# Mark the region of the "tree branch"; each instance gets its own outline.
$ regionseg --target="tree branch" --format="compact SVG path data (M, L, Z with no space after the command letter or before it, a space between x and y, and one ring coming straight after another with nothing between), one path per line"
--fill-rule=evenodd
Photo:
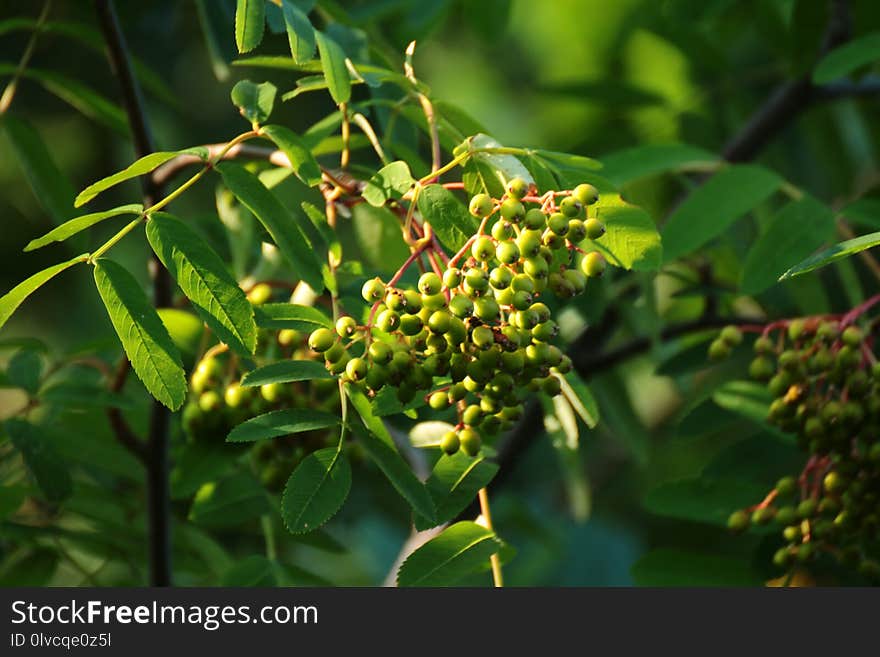
M168 475L170 412L160 403L154 400L151 409L145 456L148 500L150 584L154 586L169 586L171 582L170 497ZM111 66L120 86L122 102L126 112L136 155L142 157L155 151L153 140L139 85L134 77L127 46L112 0L95 0L95 7L100 28L105 40ZM154 305L159 308L171 306L173 299L171 277L154 255L149 265L153 286ZM145 208L155 204L162 195L162 186L147 175L141 177Z

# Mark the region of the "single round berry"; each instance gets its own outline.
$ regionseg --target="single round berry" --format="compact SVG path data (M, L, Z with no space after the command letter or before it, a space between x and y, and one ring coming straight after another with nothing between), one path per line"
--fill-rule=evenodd
M385 286L379 278L375 278L365 282L362 288L362 297L369 303L373 303L381 300L385 294Z
M495 256L502 264L512 264L518 261L520 257L520 250L515 241L500 241L495 250Z
M401 319L400 315L396 312L390 309L386 309L380 313L376 319L376 327L385 332L390 333L398 329L400 325Z
M435 272L427 272L422 274L418 282L418 288L422 295L436 295L442 290L442 280Z
M474 302L468 297L462 294L457 294L451 297L448 307L450 312L456 317L463 319L472 315L474 310Z
M268 302L272 296L272 290L271 286L265 283L258 283L248 292L247 297L251 304L259 306Z
M492 237L499 241L509 240L513 237L514 233L513 225L509 222L503 219L496 222L492 227L491 231Z
M550 215L547 219L547 227L555 234L561 236L567 234L570 220L568 216L559 212Z
M428 322L429 329L436 334L443 334L448 332L451 327L451 315L446 310L436 310L430 316Z
M260 393L263 399L264 399L268 402L273 403L280 401L283 395L284 389L282 383L270 383L260 386Z
M586 233L586 237L592 240L598 239L605 234L606 230L604 223L594 218L589 218L584 223Z
M508 182L507 187L507 193L513 198L520 200L528 194L529 188L529 184L521 178L517 177Z
M562 199L558 206L561 213L567 217L572 218L578 216L582 208L581 203L573 197L567 197Z
M565 236L571 243L576 244L584 240L588 234L586 223L576 218L569 220L568 229Z
M495 246L490 237L483 236L474 241L471 250L473 257L478 261L485 262L491 259L495 253Z
M324 328L320 328L312 332L308 340L309 347L313 350L320 353L325 352L333 346L336 341L336 336L330 329Z
M490 328L484 326L480 326L473 329L471 336L471 340L476 347L480 349L487 349L494 344L494 334Z
M456 288L461 284L462 278L461 270L452 266L444 272L442 279L442 283L445 288L450 289Z
M357 322L351 316L343 316L338 319L335 325L336 332L341 337L351 337L355 332L357 328Z
M727 520L727 526L732 531L739 532L744 531L749 527L751 519L750 515L746 512L742 510L739 510L732 513Z
M497 290L508 288L513 280L514 274L512 270L506 267L497 267L490 272L489 279L490 285Z
M247 388L243 388L238 382L233 382L227 386L224 392L224 400L227 406L231 408L238 408L247 400L249 389Z
M431 394L428 400L428 405L435 410L441 410L446 408L450 402L446 391L438 391Z
M219 410L223 405L223 400L215 390L208 390L200 395L198 399L198 405L200 410L205 413L213 413Z
M393 354L393 349L387 344L383 342L375 341L370 344L367 352L373 363L380 364L387 364L392 360Z
M743 337L741 330L735 326L725 326L718 337L731 347L741 344Z
M599 192L593 185L584 183L575 187L572 193L572 197L573 197L584 206L588 206L597 202L599 197Z
M290 347L301 340L301 334L296 329L283 329L279 331L277 341L283 347Z
M469 456L473 457L477 456L481 448L482 442L480 436L475 430L468 428L463 428L458 435L461 449Z
M476 194L471 200L469 206L470 213L477 217L485 217L491 214L494 207L494 203L490 196L486 194Z
M414 336L421 332L424 326L421 318L417 315L405 315L400 318L400 329L403 334L407 336Z
M861 329L855 326L849 326L841 333L841 338L845 345L855 348L859 347L864 337Z
M581 262L581 271L588 277L599 277L604 273L606 266L605 258L599 252L593 252L586 254Z
M531 230L537 230L543 228L546 222L546 216L539 208L533 208L528 210L523 220L524 227Z
M525 213L525 209L522 203L518 200L514 198L509 198L501 204L500 209L501 217L506 220L512 223L519 223L524 219Z
M520 252L523 257L534 257L539 254L542 242L540 232L528 230L521 233L516 242Z
M730 356L730 346L721 339L715 339L710 345L708 351L708 355L711 360L716 361L724 360Z
M441 439L440 446L441 450L447 455L451 456L458 452L460 447L460 440L458 434L454 431L446 432Z
M348 378L356 382L363 380L367 376L368 367L367 363L363 358L355 357L348 362L345 369Z

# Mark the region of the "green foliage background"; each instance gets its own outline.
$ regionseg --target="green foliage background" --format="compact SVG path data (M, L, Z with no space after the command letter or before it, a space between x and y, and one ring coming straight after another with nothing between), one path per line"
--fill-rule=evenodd
M878 104L872 96L826 98L802 108L775 133L757 160L767 169L741 171L736 199L698 191L680 204L698 178L668 170L712 163L780 84L805 74L815 65L827 19L826 3L806 1L584 0L366 1L320 3L322 10L349 16L358 27L333 34L350 54L370 40L400 52L415 38L417 74L430 87L441 111L467 113L476 128L501 142L597 157L628 201L646 208L669 240L660 275L638 272L616 276L579 301L563 330L572 333L612 312L620 321L604 353L640 335L655 340L651 348L600 372L589 382L603 418L595 430L582 432L577 463L561 463L551 435L532 441L516 458L492 504L495 526L517 553L505 571L511 585L759 584L774 576L762 536L731 537L723 528L728 510L755 500L797 457L743 411L743 391L717 387L745 370L744 354L729 365L706 368L706 332L660 341L662 327L697 317L711 302L724 314L787 316L844 311L876 292L876 279L856 258L777 284L778 274L835 238L834 216L857 196L862 200L845 215L858 234L880 227L880 199L870 198L877 183ZM143 475L133 458L114 443L101 410L86 409L57 418L53 442L72 467L73 484L63 464L45 477L75 490L63 519L50 528L0 524L0 584L136 584L144 580ZM241 500L241 523L216 527L210 517L187 519L185 501L175 500L174 555L176 584L381 584L408 534L408 510L379 474L360 471L363 485L325 532L303 537L278 536L282 573L270 569L262 555L261 500ZM228 94L238 78L269 79L283 92L294 87L289 71L234 67L233 1L204 2L201 20L196 2L117 3L131 50L155 81L144 86L158 144L171 149L226 140L243 126ZM10 112L37 127L71 193L128 165L133 159L113 79L96 36L88 48L53 32L40 37L31 67L73 77L110 100L97 117L75 112L31 78L22 81ZM28 241L52 228L52 195L31 189L6 137L0 141L0 289L6 291L31 273L100 245L116 228L102 226L67 243L24 254ZM117 341L88 274L80 271L51 281L10 320L3 337L38 338L60 353L95 347L116 354ZM821 203L819 212L790 207L800 252L778 272L746 267L771 257L750 251L785 203L779 196L764 202L784 181L810 193L801 203ZM205 184L175 203L175 215L190 218L229 262L232 258L213 218L214 186ZM272 120L301 133L334 108L327 93L310 93L277 105ZM880 30L880 5L867 0L849 2L856 37ZM147 286L147 244L126 239L113 252ZM0 38L0 72L6 78L27 43L28 31L8 30ZM357 214L346 248L380 269L398 260L376 256L371 234L357 231ZM50 18L95 27L90 3L56 2ZM705 244L672 243L709 213L717 220ZM123 401L136 431L146 426L147 399L135 391ZM140 198L136 181L105 192L108 208ZM20 408L24 394L10 386L0 391L0 416ZM289 54L286 38L270 36L259 53ZM0 19L36 18L19 7L5 3ZM216 52L212 61L200 21L212 23ZM195 491L201 474L195 468L179 487ZM589 500L576 479L562 473L585 470ZM403 149L415 137L404 124L398 136ZM0 498L0 508L15 501L10 488ZM488 574L467 581L485 586ZM674 142L691 148L659 149ZM643 147L635 157L624 149Z

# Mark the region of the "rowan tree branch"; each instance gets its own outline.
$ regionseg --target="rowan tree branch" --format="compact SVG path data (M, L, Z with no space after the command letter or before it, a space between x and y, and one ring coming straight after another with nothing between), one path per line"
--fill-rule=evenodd
M169 453L170 411L155 399L151 407L147 440L144 457L147 475L150 583L154 586L170 586L172 581L170 528ZM112 0L95 0L94 4L100 29L104 37L111 66L120 86L123 106L126 112L136 155L141 158L155 151L154 144L139 85L133 74L128 48ZM173 301L171 277L154 255L150 263L155 307L159 308L171 306ZM162 196L162 186L147 175L140 177L145 207L153 206ZM123 430L122 437L123 445L129 437Z

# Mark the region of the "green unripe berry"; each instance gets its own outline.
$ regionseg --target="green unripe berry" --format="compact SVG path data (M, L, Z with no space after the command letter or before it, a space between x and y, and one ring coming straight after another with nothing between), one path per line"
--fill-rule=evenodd
M775 517L775 511L770 507L759 507L753 511L751 518L752 523L758 525L763 525L768 523Z
M768 390L773 397L780 397L786 393L792 383L791 375L788 372L782 371L773 376L767 384Z
M587 254L586 254L581 262L581 271L588 277L599 277L604 273L606 266L606 262L604 256L597 252L592 252Z
M522 290L514 293L511 304L514 309L521 311L527 310L532 304L533 297L531 293Z
M549 376L542 382L542 391L547 395L552 397L561 393L561 382L556 376Z
M523 269L526 274L535 279L545 279L549 274L549 268L547 262L542 258L538 257L536 258L527 258L523 264Z
M464 318L471 316L474 310L474 302L468 297L462 294L457 294L452 296L449 303L449 310L455 317Z
M788 541L792 543L800 541L802 537L802 533L799 525L795 524L794 525L790 525L784 528L783 533L783 537Z
M378 277L365 282L362 288L362 297L369 303L374 303L381 300L385 294L385 286Z
M447 455L451 456L458 452L460 447L460 440L458 434L454 431L446 432L441 439L440 446L441 450Z
M534 339L541 342L548 342L554 339L558 334L558 326L551 320L539 324L532 329L531 334Z
M737 346L742 343L743 337L741 330L735 326L725 326L718 337L731 347Z
M465 409L462 413L462 422L468 425L475 425L479 423L483 416L483 411L478 405L472 404L465 408Z
M773 361L765 356L757 356L751 363L749 367L749 374L751 378L760 381L768 381L773 375L775 371L775 367Z
M507 267L502 266L494 269L490 272L489 279L490 284L495 290L504 289L510 286L514 276L513 271Z
M271 286L265 283L258 283L248 292L247 297L251 304L258 306L266 303L272 298L272 290Z
M330 329L324 328L320 328L312 332L308 340L309 347L313 350L320 353L325 352L333 346L336 341L336 337Z
M786 526L790 525L798 521L796 508L789 506L778 508L775 519L778 524Z
M795 477L787 476L778 480L775 487L778 495L783 496L787 496L792 494L795 492L797 483Z
M587 279L585 275L580 271L576 269L568 269L561 273L562 280L560 283L566 287L570 287L573 295L581 294L586 289Z
M460 269L453 267L445 271L442 278L442 285L448 289L452 289L457 287L461 284L462 276Z
M345 369L346 374L351 381L357 382L362 380L366 377L368 369L367 363L363 358L355 357L348 362Z
M535 257L539 255L542 241L541 233L537 231L527 230L522 231L516 242L522 257L529 258Z
M426 272L419 277L418 286L417 286L422 295L432 296L438 294L442 288L442 280L435 272Z
M597 202L599 197L599 192L593 185L584 183L575 187L572 193L572 197L573 197L584 206L588 206Z
M231 408L237 408L247 401L249 390L250 389L241 387L239 383L229 383L224 392L224 400L227 406Z
M793 556L792 553L788 547L784 547L778 549L774 554L772 560L775 565L780 568L786 568L791 564Z
M407 336L414 336L421 332L423 328L423 320L417 315L405 315L400 318L400 329L403 334Z
M386 364L392 361L393 351L391 347L384 342L374 341L370 345L367 351L370 358L374 364Z
M547 227L554 233L560 236L564 235L568 232L569 222L569 217L559 212L550 215L547 219Z
M489 285L489 279L488 275L484 270L477 268L470 268L465 275L465 283L473 290L479 292L485 291Z
M397 312L387 309L380 313L377 318L376 323L377 328L387 333L390 333L396 330L400 325L401 319Z
M442 334L449 331L451 324L451 316L446 310L437 310L430 315L428 322L428 326L431 331L437 334Z
M518 261L520 257L520 250L515 241L500 241L495 250L495 256L502 264L512 264Z
M813 498L808 498L798 504L797 509L798 516L803 519L808 519L816 513L817 507L817 503Z
M352 336L356 332L357 326L357 322L351 316L343 316L336 321L335 326L336 331L339 336L347 338Z
M513 223L518 223L524 219L525 213L525 209L522 203L518 200L514 198L509 198L501 204L500 209L501 217L504 219Z
M709 360L718 361L726 359L730 354L730 346L722 340L718 339L714 339L709 347L708 352Z
M805 321L802 319L795 319L790 322L788 326L787 333L790 341L794 342L800 339L805 329Z
M490 328L483 326L479 326L474 328L471 334L471 340L476 347L480 349L487 349L494 344L494 334Z
M198 399L198 404L199 408L202 412L207 414L217 412L223 405L223 400L217 392L213 390L208 390L201 394Z
M741 509L732 513L727 520L727 526L731 531L740 532L745 531L749 526L751 518L749 514Z
M511 239L513 237L514 233L513 225L509 222L503 219L501 219L492 226L491 233L492 237L499 242Z
M775 352L775 347L772 339L766 336L762 336L757 338L754 344L755 353L767 355Z
M270 383L260 386L260 393L263 399L270 403L278 402L282 398L284 390L282 383Z
M418 313L422 308L422 298L420 293L415 290L405 290L403 293L405 304L405 309L407 313L414 315Z
M428 405L435 410L441 410L446 408L450 402L447 393L444 391L438 391L433 393L432 393L428 400Z
M480 193L474 196L469 203L469 210L472 215L482 218L488 216L493 211L494 203L489 195Z
M544 228L546 221L546 216L539 208L531 208L526 214L523 221L524 227L530 230L538 230Z
M535 281L529 276L525 274L517 274L511 282L511 287L514 292L524 291L532 294L536 292Z
M446 307L447 303L445 295L441 292L433 295L422 295L423 311L428 312L437 310Z
M481 297L474 301L474 316L485 322L494 322L498 320L500 315L500 311L499 306L495 299L491 297Z
M606 230L604 223L594 218L588 218L584 223L587 237L592 240L598 239L605 234Z
M566 197L561 200L558 206L561 213L570 218L577 217L583 206L573 197Z
M569 220L568 228L565 237L574 244L576 244L584 240L588 234L586 223L577 218Z
M473 257L480 262L485 262L491 259L495 253L495 246L491 238L484 236L474 241L471 250Z
M840 493L846 486L846 480L837 471L830 471L825 476L823 480L823 487L826 492L831 493Z
M857 326L849 326L841 333L841 339L844 343L846 345L855 349L860 346L864 337L862 332Z
M513 198L520 200L528 194L529 188L529 184L521 178L517 177L508 182L507 187L507 193Z
M288 347L300 341L301 337L300 332L293 329L283 329L279 331L277 339L279 344L283 347Z
M461 449L469 456L474 457L478 455L481 448L481 439L479 434L472 429L465 428L460 431L458 435Z
M399 291L395 289L388 289L384 298L384 303L387 309L400 313L406 311L406 305L407 307L405 296Z

